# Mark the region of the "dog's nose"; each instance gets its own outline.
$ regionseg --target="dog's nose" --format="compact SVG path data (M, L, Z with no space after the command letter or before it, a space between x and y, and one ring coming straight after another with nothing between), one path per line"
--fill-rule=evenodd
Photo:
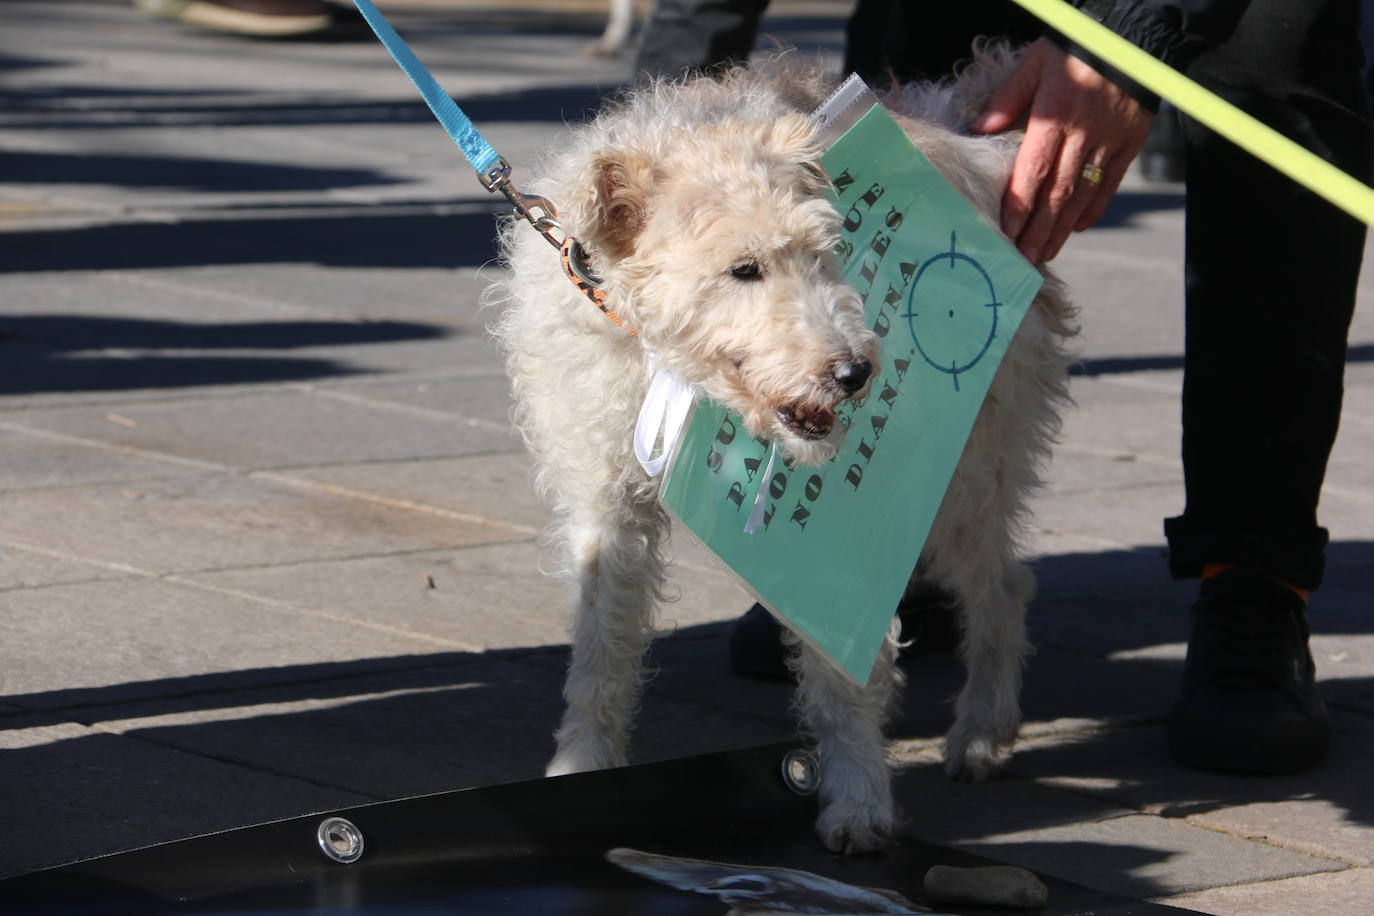
M872 372L872 365L865 359L860 358L852 362L836 364L832 371L832 376L839 385L847 392L851 394L861 389L867 382Z

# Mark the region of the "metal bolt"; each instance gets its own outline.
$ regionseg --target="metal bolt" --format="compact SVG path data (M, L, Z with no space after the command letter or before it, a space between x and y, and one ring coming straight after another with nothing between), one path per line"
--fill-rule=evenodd
M344 864L350 864L356 861L363 855L364 841L361 831L350 821L341 817L330 817L321 822L317 830L317 840L322 851L331 860Z
M795 793L805 796L814 794L821 784L822 774L820 763L816 755L809 751L800 748L790 750L783 755L781 770L785 784Z

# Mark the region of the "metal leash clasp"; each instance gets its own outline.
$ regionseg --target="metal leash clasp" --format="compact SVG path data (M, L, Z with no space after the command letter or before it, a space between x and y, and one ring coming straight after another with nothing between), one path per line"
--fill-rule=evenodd
M479 180L488 191L502 193L514 208L516 216L527 221L554 247L559 250L565 274L582 293L617 325L623 327L632 336L637 336L637 331L625 324L607 304L607 296L601 280L591 268L592 257L575 238L564 233L557 219L557 212L552 202L541 196L524 194L515 189L511 182L511 167L502 157L486 171L478 171Z
M561 232L561 227L557 220L557 211L552 202L542 196L526 194L518 191L511 182L512 167L502 157L485 172L477 172L481 184L490 192L500 192L512 206L517 217L527 221L556 249L562 249L564 240L555 234Z

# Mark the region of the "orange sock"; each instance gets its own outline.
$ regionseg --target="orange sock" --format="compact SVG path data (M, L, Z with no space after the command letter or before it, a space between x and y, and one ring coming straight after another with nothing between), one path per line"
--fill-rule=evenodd
M1209 562L1204 565L1201 579L1206 580L1226 571L1237 568L1238 564ZM1300 588L1282 579L1277 580L1297 595L1306 603L1308 599L1308 590Z

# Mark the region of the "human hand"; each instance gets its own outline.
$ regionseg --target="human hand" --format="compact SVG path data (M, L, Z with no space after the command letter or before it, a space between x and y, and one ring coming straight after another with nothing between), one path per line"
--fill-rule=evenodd
M1053 260L1072 231L1082 231L1097 222L1149 133L1153 114L1087 64L1042 38L1027 47L1017 69L995 92L985 111L969 126L974 133L994 133L1008 129L1028 112L1026 131L1002 202L1002 227L1025 257L1033 263ZM1086 164L1101 167L1101 184L1083 177Z

